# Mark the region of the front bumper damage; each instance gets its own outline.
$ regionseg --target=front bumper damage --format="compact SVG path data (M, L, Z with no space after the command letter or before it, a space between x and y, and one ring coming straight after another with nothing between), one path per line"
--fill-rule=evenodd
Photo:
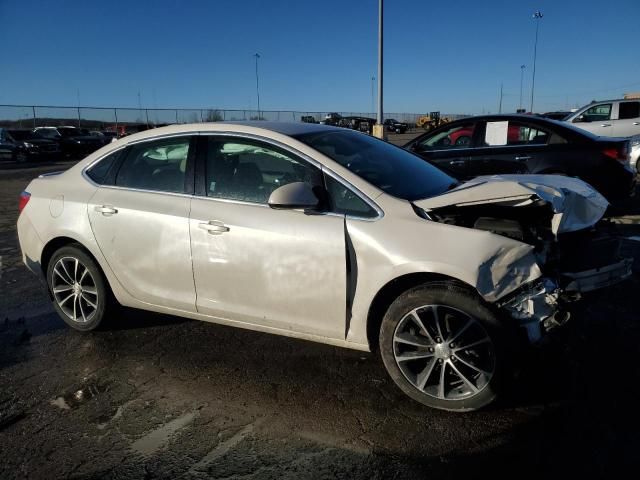
M505 300L501 301L498 306L510 315L526 333L526 337L530 343L537 343L542 339L545 333L557 327L564 325L571 317L567 305L580 299L582 294L603 288L609 287L628 279L632 274L633 259L625 258L617 262L609 265L580 272L562 274L564 286L549 277L544 277L525 285L512 294Z

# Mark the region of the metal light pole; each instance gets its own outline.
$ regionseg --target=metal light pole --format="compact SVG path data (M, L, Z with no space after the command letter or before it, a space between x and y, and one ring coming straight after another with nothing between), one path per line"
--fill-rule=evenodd
M498 109L498 113L501 114L502 112L503 91L503 83L501 83L500 88L499 104Z
M258 115L258 119L260 119L260 106L259 85L258 64L258 58L259 60L260 56L257 52L253 55L255 58L255 62L256 82L257 104Z
M372 76L371 79L371 110L373 114L375 111L375 76Z
M540 11L536 11L533 15L533 18L536 22L536 28L534 48L533 67L532 82L531 93L531 97L530 112L533 113L534 98L535 80L536 68L537 46L538 40L539 22L543 15Z
M524 71L526 67L524 64L520 66L521 71L520 90L519 110L522 110L523 92L523 81Z
M374 128L374 135L379 138L384 138L383 117L383 0L379 0L378 50L378 88L377 123Z

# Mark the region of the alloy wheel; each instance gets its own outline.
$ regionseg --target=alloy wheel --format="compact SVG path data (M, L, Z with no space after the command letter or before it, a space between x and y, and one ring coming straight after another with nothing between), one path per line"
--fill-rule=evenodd
M54 266L52 273L51 286L55 301L62 312L72 321L80 323L88 323L96 313L100 301L95 281L89 269L76 257L61 257Z
M415 388L432 397L442 400L461 400L475 396L488 385L495 372L496 364L494 345L486 330L479 321L466 313L452 307L441 305L425 305L411 311L402 318L395 329L393 339L393 352L396 363L403 375Z

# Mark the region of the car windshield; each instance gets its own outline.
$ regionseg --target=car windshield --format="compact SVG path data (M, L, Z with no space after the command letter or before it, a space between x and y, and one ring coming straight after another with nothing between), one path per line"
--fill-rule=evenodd
M420 158L405 150L383 141L358 132L345 130L341 131L317 132L298 135L294 138L317 150L378 188L393 196L411 201L441 194L457 184L456 180Z
M59 133L60 132L61 137L69 137L84 136L88 135L88 132L84 131L83 133L83 130L74 128L67 127L65 128L58 128Z
M49 138L58 138L61 136L59 132L55 129L45 128L37 130L37 134L42 137Z

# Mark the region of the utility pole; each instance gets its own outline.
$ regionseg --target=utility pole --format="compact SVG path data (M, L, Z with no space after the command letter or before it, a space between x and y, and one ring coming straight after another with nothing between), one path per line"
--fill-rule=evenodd
M383 115L383 0L379 0L379 5L378 44L378 88L377 123L374 127L373 135L379 138L384 138Z
M501 83L500 89L499 104L498 109L498 113L501 114L502 112L503 91L503 83Z
M523 93L523 81L524 71L526 67L524 64L520 66L521 71L520 86L520 95L519 106L518 110L522 111Z
M261 56L257 53L256 52L253 56L255 57L255 64L256 82L257 104L258 115L258 119L262 118L261 117L260 110L260 104L259 85L259 81L258 64L258 60Z
M375 76L371 76L371 111L373 115L375 112L375 93L374 95L375 89Z
M536 70L537 46L538 41L539 23L541 18L543 18L543 14L539 11L537 11L533 14L533 18L536 22L536 29L534 46L533 69L532 79L531 96L530 112L533 113L534 101L535 80Z

